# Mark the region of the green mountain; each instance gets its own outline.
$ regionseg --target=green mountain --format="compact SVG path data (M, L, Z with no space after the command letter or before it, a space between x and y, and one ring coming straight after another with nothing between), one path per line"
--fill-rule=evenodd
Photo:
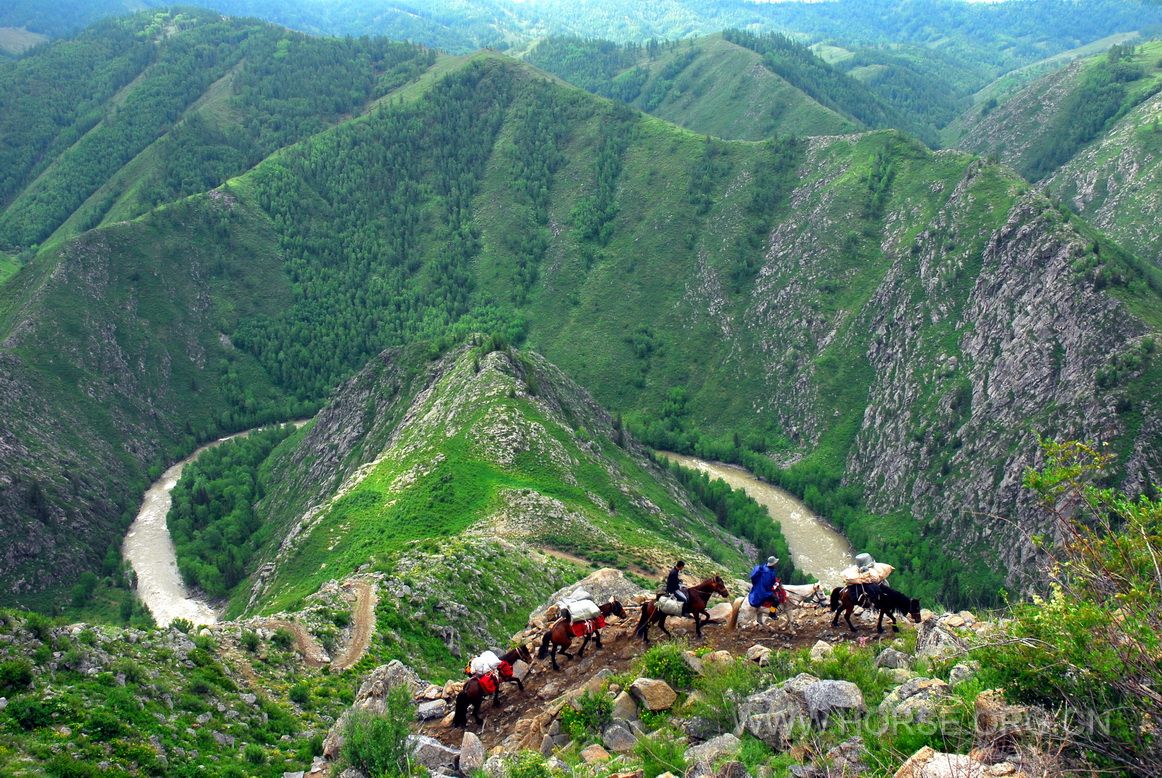
M619 46L613 42L572 38L549 38L539 42L526 58L528 62L590 92L623 102L695 132L728 139L760 140L778 135L820 135L848 133L861 127L861 123L825 106L766 66L760 54L717 35L676 43Z
M210 188L245 170L275 150L355 113L422 73L435 59L429 51L380 39L361 41L311 38L258 22L226 19L204 11L146 14L102 23L73 40L58 42L0 68L0 131L6 140L0 161L0 249L17 250L50 240L70 237L99 224L131 219L163 203Z

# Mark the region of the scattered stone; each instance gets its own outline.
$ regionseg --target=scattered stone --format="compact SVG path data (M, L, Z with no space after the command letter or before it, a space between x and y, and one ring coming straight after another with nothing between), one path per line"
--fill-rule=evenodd
M722 758L737 753L741 746L741 742L738 737L730 733L726 733L700 744L687 749L685 753L685 758L688 763L703 761L709 764L713 764Z
M8 706L8 701L6 697L0 697L0 711L4 710Z
M773 652L769 647L758 644L750 646L746 653L746 660L755 662L762 666L769 664L769 658Z
M683 652L682 659L685 665L698 676L704 673L704 662L692 651L687 650Z
M880 652L877 656L874 663L876 667L887 669L910 669L914 662L913 658L909 655L893 648L887 648Z
M848 681L826 680L814 683L807 687L804 694L810 719L818 726L824 726L831 715L852 712L863 714L867 711L861 691L857 685Z
M812 662L820 662L832 656L834 652L834 647L829 643L822 640L818 640L811 649L809 655Z
M974 703L975 719L975 744L981 748L988 748L1004 754L1014 753L1018 743L1041 730L1051 727L1050 721L1046 715L1038 709L1026 706L1009 704L1004 700L1003 691L994 689L985 691L978 695Z
M414 760L432 772L454 772L456 762L459 756L459 751L448 747L432 737L421 735L408 735L407 741Z
M459 769L464 775L469 775L483 768L486 758L486 753L482 743L477 735L469 731L465 731L460 747Z
M441 718L446 715L448 706L446 701L442 698L420 704L416 710L417 719L421 721L426 721L434 719Z
M232 749L235 744L235 736L215 731L212 733L212 737L219 746Z
M305 778L305 771L290 771L282 773L282 778Z
M495 753L487 758L482 768L483 772L490 778L504 778L505 774L504 756Z
M715 778L750 778L750 774L746 766L742 762L736 761L728 761L719 767L715 774Z
M566 747L570 741L569 735L563 734L559 734L553 735L547 734L542 737L539 749L540 753L547 757L552 755L557 749Z
M718 725L705 717L695 716L685 720L683 724L683 729L688 738L694 742L699 742L708 740L712 738L720 732Z
M890 715L906 721L913 721L917 723L929 723L939 720L950 704L949 687L943 680L919 677L908 681L888 694L880 704L879 710L882 715Z
M703 665L714 664L729 664L735 661L733 654L726 650L719 650L710 653L702 657Z
M881 671L889 677L895 684L902 684L919 676L912 670L901 668L895 668L893 669L881 669Z
M826 761L829 767L827 775L852 776L859 776L868 773L867 759L868 751L861 737L854 737L843 742L829 750L826 755Z
M677 699L677 695L670 686L661 680L646 678L638 678L630 685L630 691L637 700L649 710L656 711L669 709Z
M631 721L638 718L638 708L631 695L625 691L621 691L613 701L612 719L617 720Z
M684 778L713 778L714 774L713 768L706 761L699 761L688 767L684 774Z
M625 724L615 723L605 728L602 739L604 746L609 750L615 753L627 753L632 752L637 743L637 739Z
M712 621L724 623L728 622L733 612L733 607L731 602L722 602L710 608L707 613Z
M959 663L952 668L950 672L950 679L949 684L953 687L976 676L980 666L978 662L974 660L963 663Z
M987 778L992 775L1003 774L990 772L991 768L973 759L967 755L940 753L926 745L910 757L896 772L894 778Z
M593 744L581 750L580 755L583 761L587 764L592 764L600 762L608 762L611 758L610 754L601 746L597 744Z
M941 625L938 620L928 620L921 623L916 629L917 638L916 653L917 657L926 657L938 659L945 659L960 655L966 652L968 647L966 642Z
M531 669L529 664L518 658L513 664L513 677L522 682L526 679Z
M252 705L256 704L257 700L257 696L252 693L244 693L239 696L239 699L246 704Z

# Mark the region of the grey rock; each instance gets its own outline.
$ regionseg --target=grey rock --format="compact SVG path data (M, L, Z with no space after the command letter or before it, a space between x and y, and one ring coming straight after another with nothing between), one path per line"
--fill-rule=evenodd
M980 667L979 662L973 660L971 661L957 664L951 670L949 684L953 687L965 681L975 677Z
M706 761L698 761L688 767L683 775L683 778L713 778L714 774L713 768Z
M688 748L685 753L687 763L703 761L711 765L723 757L737 753L742 744L739 738L730 733L726 733L698 745Z
M627 721L631 721L638 718L638 707L632 696L627 692L621 691L614 700L612 715L613 718Z
M235 736L215 731L212 733L212 737L219 746L233 748L235 744Z
M486 760L486 753L483 745L478 736L472 732L466 731L463 736L460 747L460 753L458 765L461 772L468 775L483 768Z
M721 733L720 729L716 723L703 717L695 716L685 720L683 727L684 732L691 741L698 742L708 740Z
M628 753L632 752L637 743L637 738L625 725L614 723L605 728L602 738L603 745L610 751L616 753Z
M910 669L915 661L910 655L892 648L886 648L875 658L875 666L879 668L892 669Z
M437 699L419 705L416 709L416 716L418 720L425 721L442 718L446 715L448 707L447 702L443 699Z
M741 762L733 760L722 764L715 773L715 778L750 778L750 774L746 766Z
M426 735L409 735L407 739L409 750L416 762L434 772L439 771L453 772L455 768L455 764L459 756L459 751L444 745L439 741Z
M868 773L867 759L868 753L865 745L860 737L854 737L830 749L827 753L826 760L830 768L828 775L847 776L860 776Z
M305 778L305 771L288 771L282 773L282 778Z
M861 691L857 685L847 681L826 680L817 682L807 687L804 693L809 717L817 725L824 726L831 715L853 713L864 714L867 710Z
M505 774L505 767L503 755L498 754L494 754L486 759L482 768L483 772L490 778L504 778Z
M572 741L568 734L546 735L542 739L540 746L540 753L545 756L551 756L558 748L562 748L566 746Z
M938 679L919 677L910 680L901 686L891 691L880 704L879 710L882 715L891 716L904 721L914 721L918 723L928 723L936 721L940 718L949 702L949 685Z
M257 696L252 693L244 693L239 695L239 699L243 702L250 705L254 705L257 701Z

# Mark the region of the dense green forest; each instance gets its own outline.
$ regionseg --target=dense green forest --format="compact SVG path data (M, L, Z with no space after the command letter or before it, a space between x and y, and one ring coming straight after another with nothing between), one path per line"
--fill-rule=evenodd
M74 41L60 42L0 70L0 82L11 87L0 95L0 122L6 122L3 175L0 181L0 246L23 247L41 242L72 217L75 232L94 226L111 213L118 219L133 217L147 209L212 187L252 166L279 147L316 132L412 79L433 63L433 52L383 39L316 39L259 23L223 19L200 12L144 15L102 24ZM117 185L109 182L155 140L148 162ZM95 202L80 207L96 192Z
M261 468L275 447L289 436L295 429L291 424L259 431L208 450L187 466L172 493L172 503L167 522L176 549L179 568L186 582L200 589L212 598L222 598L250 572L249 561L268 538L272 527L255 514L254 505L264 496L265 484Z

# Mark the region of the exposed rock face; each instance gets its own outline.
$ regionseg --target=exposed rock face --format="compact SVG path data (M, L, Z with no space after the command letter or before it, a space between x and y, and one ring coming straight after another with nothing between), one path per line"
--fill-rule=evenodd
M938 721L949 705L949 686L943 680L927 678L915 678L908 681L888 694L880 704L879 710L882 715L895 717L900 720L928 723Z
M676 693L664 681L647 678L638 678L630 685L630 690L634 697L648 710L656 711L669 709L677 699Z
M561 588L550 595L545 604L530 615L530 624L541 625L556 618L556 603L579 588L588 592L598 604L605 602L611 597L625 604L631 604L637 596L650 594L633 582L621 571L609 568L602 568L590 574L579 581Z
M806 688L804 694L807 705L807 711L812 721L819 725L825 723L830 716L852 713L865 714L867 710L861 691L857 685L847 681L826 680L816 682Z

